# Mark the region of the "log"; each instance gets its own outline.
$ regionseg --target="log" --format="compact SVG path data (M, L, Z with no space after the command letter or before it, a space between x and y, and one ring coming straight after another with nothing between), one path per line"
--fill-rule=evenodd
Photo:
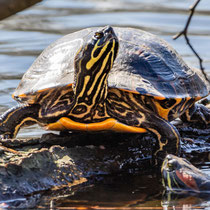
M20 199L33 194L42 192L54 188L61 188L65 186L71 187L77 185L87 182L91 178L98 175L122 173L145 173L151 171L151 160L152 146L156 140L149 134L143 136L138 134L97 133L90 134L84 133L71 133L67 135L63 135L48 134L36 139L24 139L2 140L1 143L3 148L0 153L0 200ZM210 127L203 129L191 127L182 124L177 127L183 139L182 144L182 156L188 157L188 159L196 161L207 161L210 147ZM10 148L7 151L4 147Z
M10 16L27 8L41 1L42 0L0 0L0 20L1 20Z

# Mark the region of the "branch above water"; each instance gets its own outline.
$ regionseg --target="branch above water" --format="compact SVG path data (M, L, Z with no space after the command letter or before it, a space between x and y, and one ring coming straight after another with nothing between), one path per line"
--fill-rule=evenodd
M184 29L173 37L174 40L178 39L179 37L184 36L185 39L187 44L198 59L199 60L200 68L204 76L209 83L210 81L207 75L204 70L203 64L203 60L194 48L190 42L189 38L188 37L188 29L190 24L196 8L199 3L202 0L196 0L194 4L192 6L191 5L189 10L190 12L190 13L186 23Z

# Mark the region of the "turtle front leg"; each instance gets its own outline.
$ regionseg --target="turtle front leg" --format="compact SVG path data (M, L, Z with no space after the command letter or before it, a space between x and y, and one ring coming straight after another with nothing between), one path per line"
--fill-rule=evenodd
M35 104L31 105L26 105L15 107L12 108L5 112L0 118L0 136L2 139L6 139L15 138L20 128L24 125L31 125L36 123L38 118L39 105Z
M180 149L180 136L178 131L175 126L170 123L170 122L155 114L151 113L147 113L146 115L145 113L145 118L144 122L142 122L141 126L149 131L155 135L157 140L156 146L153 153L155 164L159 164L158 165L162 164L163 160L166 156L168 154L170 154L179 155Z
M181 115L180 119L184 122L201 123L205 125L206 125L210 124L210 110L208 108L201 104L194 104L194 105L190 107L190 108L186 110L184 114Z

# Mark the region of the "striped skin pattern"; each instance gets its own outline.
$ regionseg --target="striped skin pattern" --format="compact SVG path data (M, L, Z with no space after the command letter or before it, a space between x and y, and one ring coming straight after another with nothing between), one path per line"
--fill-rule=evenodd
M168 190L173 191L191 191L199 193L209 193L210 187L210 177L206 174L192 165L190 162L185 159L172 155L167 155L162 165L161 171L163 180L163 184Z
M95 103L95 106L90 110L89 106L94 105L88 101L86 102L81 102L84 108L76 112L76 110L70 111L74 107L74 92L71 84L67 86L52 88L48 90L40 91L40 93L36 94L36 104L41 104L38 116L39 119L43 119L43 121L50 122L51 117L53 122L63 116L69 116L73 120L80 122L84 122L88 123L95 122L99 122L111 117L118 119L119 121L128 125L137 126L141 126L141 121L143 121L144 112L150 112L157 114L166 120L170 121L178 117L186 111L190 106L194 104L195 99L190 99L186 98L182 99L166 99L158 100L153 97L139 94L129 91L112 88L108 88L107 97L99 103ZM27 97L32 97L28 95Z
M44 120L48 123L55 120L60 118L62 116L68 115L67 114L72 106L74 91L73 93L72 85L68 85L68 86L52 88L53 89L46 90L37 94L36 104L37 103L41 105L41 107L38 113L38 117L41 119L46 119ZM53 99L52 101L52 97L53 95Z
M109 91L107 100L109 109L109 115L115 116L117 118L121 117L123 122L130 125L140 126L139 120L135 119L135 111L141 113L148 112L152 112L157 114L166 120L170 121L175 119L184 113L188 108L194 104L195 99L191 98L175 99L156 99L155 97L143 95L124 90L110 88ZM142 118L143 114L139 114L139 117Z
M108 74L112 67L117 54L118 48L118 42L116 37L112 38L112 36L108 37L109 41L103 40L98 40L93 44L91 43L85 46L85 51L82 47L75 57L75 70L76 68L75 77L76 81L75 82L74 93L75 91L75 99L73 103L73 106L69 114L77 118L84 119L84 121L90 120L92 122L94 111L98 105L98 104L102 103L107 96L107 88L108 90L107 80ZM107 33L113 33L112 29L111 31Z
M98 106L93 107L91 113L89 106L94 104L87 100L87 103L83 102L83 109L78 106L78 113L75 108L70 114L69 111L73 106L74 92L71 84L63 87L52 88L35 93L34 99L36 103L41 105L39 112L38 118L42 119L46 119L48 123L51 117L53 122L54 121L62 116L69 115L74 120L80 122L88 122L86 123L102 121L106 119L111 116L118 119L123 123L128 124L126 125L140 126L140 122L135 118L139 115L139 120L142 116L142 114L135 114L135 110L143 113L147 110L153 111L163 118L170 121L175 119L183 114L189 107L193 105L196 100L192 98L174 99L163 99L161 100L155 99L155 97L143 95L129 91L112 88L108 88L107 98L99 103L94 103ZM27 97L33 98L33 95L28 94Z
M40 105L36 104L32 105L33 106L27 105L14 107L5 112L0 118L0 134L4 134L3 135L2 137L6 139L9 138L14 138L17 134L20 128L26 126L32 125L36 123L39 123L38 115L37 114L40 109Z
M34 99L36 102L37 111L38 115L29 115L35 119L32 121L38 122L42 127L52 122L56 121L63 116L67 116L71 119L77 122L86 123L101 122L111 117L115 119L124 124L132 126L141 127L142 122L145 121L145 113L149 113L147 115L156 113L161 116L167 120L169 119L172 120L178 116L187 109L186 103L187 99L182 99L182 102L171 99L173 101L169 103L169 100L157 100L152 97L138 94L128 91L111 88L108 89L107 98L96 105L92 108L90 113L89 109L90 103L86 104L83 101L83 106L85 106L83 113L80 109L80 114L74 112L70 112L74 104L74 92L71 84L66 86L47 89L35 94ZM9 110L9 117L6 113L3 117L7 121L13 114L17 115L18 110L23 113L22 107L19 107L19 109L14 108L13 111ZM31 105L26 105L27 109L32 108L32 114L35 108L35 104L32 103ZM162 116L165 110L169 114L164 117ZM190 106L193 102L192 99L187 101ZM33 98L33 95L27 96ZM22 122L17 124L22 125ZM171 107L168 107L170 103Z

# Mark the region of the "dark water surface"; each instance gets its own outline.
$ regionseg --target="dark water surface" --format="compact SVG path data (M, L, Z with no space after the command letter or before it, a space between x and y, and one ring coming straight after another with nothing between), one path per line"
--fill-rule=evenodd
M183 37L174 42L171 37L183 28L188 15L187 9L195 0L108 0L45 0L35 6L28 9L0 22L0 114L17 103L10 97L22 76L42 50L52 42L66 34L84 28L94 26L102 26L106 25L136 27L156 34L168 41L183 57L186 62L192 66L199 67L198 61L185 43ZM143 184L138 180L145 180L141 177L135 176L121 180L117 178L113 183L109 182L88 188L86 193L84 192L62 200L62 205L71 206L83 204L86 205L90 204L102 206L128 207L135 206L159 206L163 205L162 193L151 190L153 186ZM198 11L193 18L189 33L190 39L196 49L204 60L204 66L209 75L210 73L210 1L206 0L202 0L198 7ZM194 195L190 197L175 200L174 205L188 207L192 205L201 206L210 208L210 203L209 198L199 198ZM36 126L32 126L21 131L18 137L39 136L44 132ZM210 174L209 167L206 167L205 172ZM144 181L148 182L149 178ZM122 180L124 184L122 188Z

